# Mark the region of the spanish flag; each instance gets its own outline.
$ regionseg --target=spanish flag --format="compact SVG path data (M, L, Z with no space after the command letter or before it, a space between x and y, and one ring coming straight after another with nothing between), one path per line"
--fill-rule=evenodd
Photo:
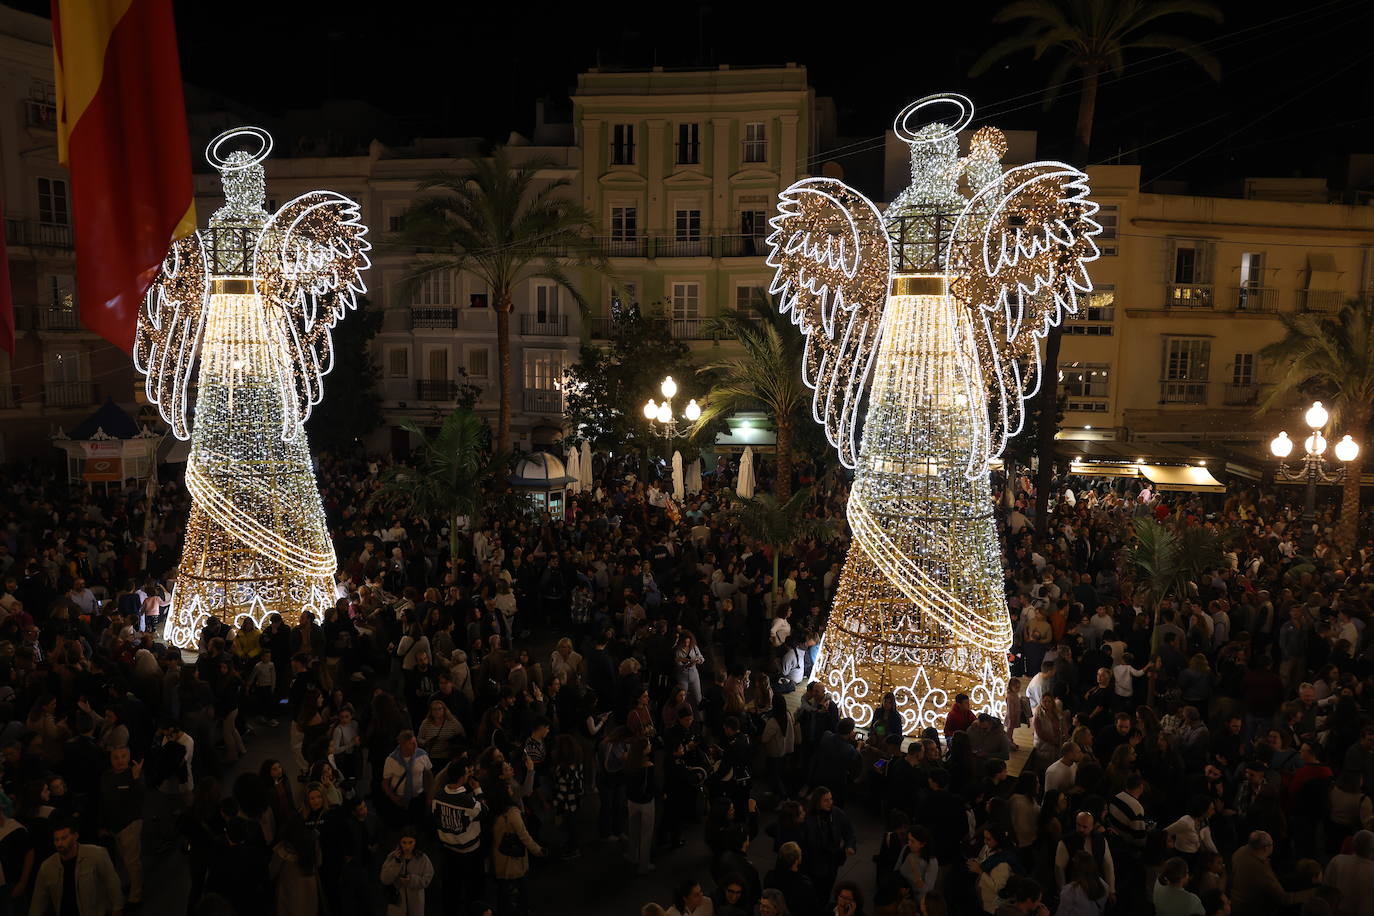
M156 275L172 241L196 230L188 135L171 0L52 0L60 162L70 168L81 320L85 327L131 353L141 300Z

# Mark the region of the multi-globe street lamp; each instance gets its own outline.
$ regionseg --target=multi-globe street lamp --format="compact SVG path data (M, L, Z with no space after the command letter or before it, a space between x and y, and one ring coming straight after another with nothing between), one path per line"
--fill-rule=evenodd
M664 400L659 404L651 397L644 406L643 412L655 434L664 438L667 446L673 439L689 437L691 433L686 424L694 423L701 417L701 409L695 400L691 399L683 411L682 418L686 422L681 428L672 408L672 400L677 392L677 384L671 376L665 376L659 387Z
M1303 547L1304 551L1309 557L1315 547L1316 489L1317 483L1341 483L1348 473L1347 464L1359 456L1359 446L1350 435L1345 435L1334 447L1335 456L1342 464L1329 468L1325 455L1329 443L1322 433L1329 420L1329 414L1320 401L1314 401L1304 415L1304 421L1312 432L1304 441L1304 453L1298 463L1290 466L1287 462L1295 444L1283 430L1270 443L1270 452L1280 460L1276 475L1291 481L1305 481L1306 487L1303 517L1304 536Z

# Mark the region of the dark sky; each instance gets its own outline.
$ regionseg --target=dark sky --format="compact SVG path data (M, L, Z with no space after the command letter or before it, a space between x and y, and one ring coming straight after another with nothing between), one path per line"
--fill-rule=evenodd
M511 130L529 131L536 97L566 100L579 70L588 67L799 62L807 67L818 93L835 98L843 137L868 137L880 134L907 100L951 89L971 95L982 119L1004 128L1039 129L1041 155L1068 156L1077 99L1073 89L1046 111L1039 94L1053 65L1023 52L986 76L970 80L967 69L986 47L1016 28L990 24L1001 3L972 0L939 4L924 0L877 4L678 3L421 3L405 0L324 3L313 0L237 0L233 4L176 0L183 68L187 80L269 111L308 107L328 98L364 98L429 134L505 137ZM1366 0L1299 0L1289 3L1223 2L1224 24L1180 16L1158 21L1157 31L1183 33L1204 43L1222 62L1222 81L1214 84L1194 63L1179 55L1144 49L1131 53L1124 77L1104 81L1099 100L1092 158L1142 163L1146 178L1187 178L1206 187L1252 175L1326 174L1345 152L1374 152L1374 4ZM829 19L797 12L818 6L832 11ZM42 12L48 4L34 0L21 5Z

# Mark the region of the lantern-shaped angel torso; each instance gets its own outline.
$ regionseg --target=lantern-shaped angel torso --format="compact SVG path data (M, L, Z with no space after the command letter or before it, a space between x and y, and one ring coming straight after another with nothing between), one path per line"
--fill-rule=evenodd
M858 192L833 179L803 179L782 193L767 262L777 269L771 289L806 337L803 377L814 391L813 412L845 465L856 470L847 510L853 537L814 674L859 727L869 726L883 694L893 692L905 735L941 725L954 698L967 694L975 710L1004 716L1011 629L986 471L1023 424L1027 403L1040 385L1039 340L1092 289L1083 265L1097 257L1095 205L1087 199L1086 174L1061 163L1043 162L1002 170L1005 139L993 128L974 133L968 158L958 157L958 132L971 121L972 105L960 95L941 95L915 102L900 115L894 129L911 147L912 182L882 214ZM910 127L918 114L940 106L957 109L956 123Z
M220 171L227 201L204 230L175 242L145 299L135 343L135 365L146 374L146 392L178 438L191 440L185 480L192 502L165 637L178 648L194 646L209 615L234 624L247 615L260 625L274 612L290 625L307 609L319 619L334 602L336 564L303 424L323 392L323 377L333 367L332 328L358 301L369 248L357 203L330 191L313 191L290 201L270 216L266 211L263 161L271 148L270 136L254 127L224 133L207 148L207 159ZM220 154L225 147L247 139L259 149Z

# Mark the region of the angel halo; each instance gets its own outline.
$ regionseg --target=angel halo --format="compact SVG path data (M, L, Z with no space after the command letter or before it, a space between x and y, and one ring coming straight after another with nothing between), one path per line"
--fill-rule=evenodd
M332 329L357 303L370 248L357 202L330 191L309 191L268 214L262 162L272 150L271 136L259 128L238 128L219 135L207 145L206 160L220 172L226 200L204 230L175 241L143 302L135 342L134 365L146 375L146 397L157 406L176 437L191 440L185 480L193 499L164 637L175 647L194 647L207 620L213 616L234 627L247 617L259 626L276 613L290 626L307 610L319 618L334 601L335 561L303 424L323 395L323 378L333 367ZM258 148L224 150L246 139Z
M1088 197L1087 174L1064 163L1045 161L1002 168L1007 143L1000 131L986 126L971 134L968 156L959 157L959 131L972 122L973 106L962 96L946 94L918 100L898 115L893 129L910 147L912 181L882 213L863 194L832 178L805 178L782 192L768 243L775 274L769 289L805 336L802 378L813 391L813 415L854 477L847 510L853 537L813 675L860 728L896 729L913 738L926 728L943 726L953 700L966 695L965 709L1005 717L1011 627L986 470L1021 428L1042 376L1039 341L1093 289L1085 266L1098 257L1096 206ZM913 125L919 113L954 112L954 124ZM875 712L889 692L896 708L885 720Z

